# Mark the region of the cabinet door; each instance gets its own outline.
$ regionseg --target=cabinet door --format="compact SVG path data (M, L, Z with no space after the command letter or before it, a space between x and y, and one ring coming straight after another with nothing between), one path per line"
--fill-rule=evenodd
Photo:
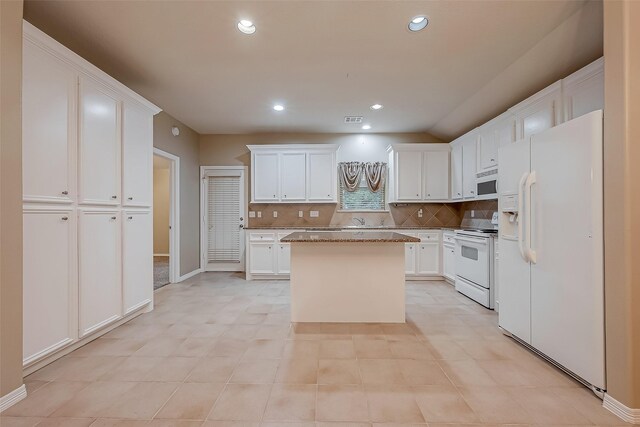
M425 200L444 200L449 198L449 151L429 151L424 153L424 159L423 163L424 167L424 190L423 195Z
M281 243L277 245L277 274L290 274L290 244Z
M571 120L593 111L599 110L604 108L604 75L602 62L597 62L588 66L563 80L563 102L565 117L565 121Z
M455 280L455 248L450 246L443 246L443 276L450 280Z
M501 147L512 143L516 141L515 128L515 116L506 113L505 117L496 124L493 130L496 147L496 156L497 156L497 150ZM495 159L495 163L497 166L497 157Z
M279 155L276 153L254 153L253 158L252 181L253 185L252 192L254 202L268 202L279 201Z
M120 214L116 212L94 211L81 211L80 216L79 239L79 302L80 338L103 327L122 317L121 259L120 252Z
M281 201L306 201L306 153L282 153L280 161Z
M396 153L396 172L397 200L401 201L406 200L422 200L422 153L414 151L400 151Z
M560 108L561 100L561 87L559 81L529 99L524 101L514 108L516 119L516 135L518 139L527 139L532 135L553 127L561 123L562 117L562 112Z
M462 147L463 149L463 194L464 198L476 198L476 139L475 137L471 137L464 140Z
M25 211L23 218L23 251L24 255L23 272L23 361L25 365L40 359L73 341L77 336L77 283L75 242L76 230L75 217L71 211Z
M463 195L463 149L461 144L452 145L451 158L451 199L455 200L462 199Z
M122 255L123 265L123 292L124 314L126 315L151 302L153 290L153 229L152 216L150 212L124 212L125 217L123 223L123 251Z
M405 275L416 275L416 259L417 245L414 243L405 243Z
M335 156L333 152L321 153L314 153L312 152L307 154L308 169L307 170L307 195L309 201L336 201L336 196L337 171L335 163Z
M488 124L486 128L481 130L477 138L477 170L481 171L493 169L497 166L497 158L498 144L496 138L493 124Z
M152 191L153 169L152 163L153 155L153 114L142 108L128 103L123 103L123 110L123 194L125 206L133 206L150 207L152 200Z
M80 92L80 133L79 137L80 163L79 168L80 202L88 204L118 205L120 197L120 138L119 101L106 89L87 79L81 79Z
M423 275L436 275L440 274L440 257L439 253L440 246L439 242L422 242L418 244L418 274Z
M255 274L275 274L275 258L274 251L275 243L250 243L250 273Z
M60 61L29 42L24 42L22 107L23 195L25 201L70 203L75 196L75 158L77 91L77 75Z

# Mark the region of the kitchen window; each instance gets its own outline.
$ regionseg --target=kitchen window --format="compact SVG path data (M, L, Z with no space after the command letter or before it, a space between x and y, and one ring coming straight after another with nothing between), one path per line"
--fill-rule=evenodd
M346 188L342 180L339 179L339 198L340 196L339 210L352 211L386 211L386 189L385 185L376 192L370 190L365 180L365 176L362 176L359 184L355 191L349 192Z

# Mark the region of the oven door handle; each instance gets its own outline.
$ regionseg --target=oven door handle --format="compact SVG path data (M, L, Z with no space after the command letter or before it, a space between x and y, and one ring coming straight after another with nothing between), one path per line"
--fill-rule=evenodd
M456 236L456 240L460 241L464 241L484 245L486 246L487 244L486 240L483 238L478 238L463 236L465 237L460 236Z

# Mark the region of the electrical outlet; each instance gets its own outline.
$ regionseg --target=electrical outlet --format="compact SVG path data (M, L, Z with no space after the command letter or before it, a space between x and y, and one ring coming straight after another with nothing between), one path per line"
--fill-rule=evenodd
M474 218L475 216L475 210L471 210L470 213L471 218Z
M299 218L303 218L303 211L301 210L299 210L298 215Z
M278 217L278 213L277 211L273 211L273 218L277 218Z
M421 209L419 209L418 212L418 217L421 218L422 218L423 214L423 210Z
M310 211L310 217L315 218L319 217L319 211Z
M257 217L260 218L262 217L262 212L260 211L257 212Z
M249 217L251 218L255 218L256 214L256 212L254 211L250 211L249 213Z

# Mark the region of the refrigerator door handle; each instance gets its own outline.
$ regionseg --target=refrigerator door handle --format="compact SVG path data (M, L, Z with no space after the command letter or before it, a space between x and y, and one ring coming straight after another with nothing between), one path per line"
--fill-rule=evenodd
M529 262L530 261L527 257L524 245L523 230L523 224L525 216L523 211L524 189L525 184L529 174L528 173L524 173L521 178L519 183L518 190L518 219L517 217L518 225L518 245L520 252L521 256L525 262Z
M531 246L531 228L533 212L534 211L531 200L531 190L533 185L536 184L536 172L532 171L526 179L525 188L526 196L527 194L528 203L526 219L526 243L525 250L527 257L529 261L535 264L537 260L537 255L535 250Z

